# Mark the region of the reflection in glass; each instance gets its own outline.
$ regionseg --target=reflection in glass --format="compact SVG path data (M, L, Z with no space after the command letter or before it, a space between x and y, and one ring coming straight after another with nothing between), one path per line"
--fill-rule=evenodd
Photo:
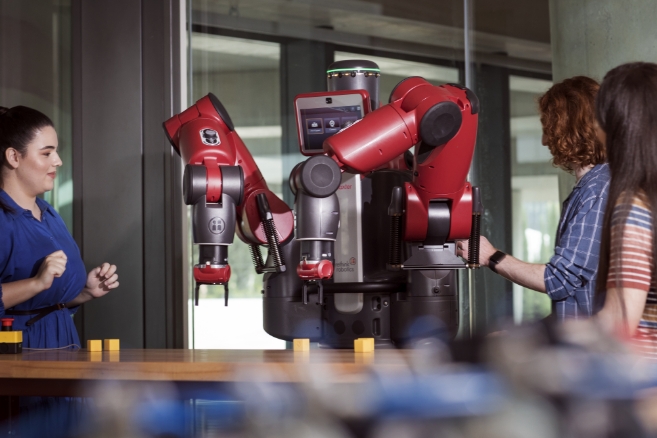
M51 118L58 134L59 148L58 152L63 162L62 167L58 170L54 188L51 192L47 192L43 197L59 212L71 233L73 228L73 206L71 110L71 6L68 0L36 0L28 2L18 1L0 1L0 99L0 105L7 107L22 105L37 109Z
M551 165L551 155L548 148L541 143L542 128L538 111L537 99L552 85L550 81L510 75L509 85L510 91L511 136L512 146L512 221L513 255L524 261L531 263L547 263L554 252L555 237L560 213L558 169ZM540 319L550 314L552 301L545 295L513 284L514 319L516 323Z
M211 92L217 96L228 112L238 133L255 159L270 189L282 198L283 171L281 151L280 92L279 66L280 52L279 44L275 43L207 34L194 32L191 37L192 63L192 102ZM263 329L262 316L262 276L255 273L248 247L236 236L233 245L229 247L229 260L232 272L229 284L230 294L229 307L224 307L223 286L201 286L199 306L194 308L194 348L284 348L285 343L268 335ZM194 246L191 254L190 267L197 258L198 246Z

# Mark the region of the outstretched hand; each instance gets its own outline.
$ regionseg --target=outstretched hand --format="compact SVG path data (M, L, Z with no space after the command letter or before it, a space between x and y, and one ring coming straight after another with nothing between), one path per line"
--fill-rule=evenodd
M479 264L483 266L489 266L489 259L497 250L488 240L486 237L482 236L480 238L480 247ZM457 255L462 257L467 260L468 258L469 240L462 240L457 242Z
M93 298L99 298L107 294L111 290L117 288L119 285L118 278L118 274L116 274L117 267L108 263L103 263L102 265L93 269L88 273L86 285L84 291Z

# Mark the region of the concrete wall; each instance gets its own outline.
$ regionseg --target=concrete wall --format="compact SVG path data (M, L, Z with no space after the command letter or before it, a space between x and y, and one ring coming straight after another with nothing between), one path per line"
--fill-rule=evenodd
M550 21L553 58L553 80L557 82L575 75L586 75L601 80L606 72L620 64L633 61L646 61L657 62L657 27L654 22L657 15L657 2L653 0L550 0Z

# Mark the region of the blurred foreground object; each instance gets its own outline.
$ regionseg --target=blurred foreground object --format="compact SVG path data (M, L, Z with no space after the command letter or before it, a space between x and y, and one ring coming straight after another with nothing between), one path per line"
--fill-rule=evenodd
M366 437L423 437L476 438L483 437L652 437L657 433L657 364L635 356L623 344L604 336L593 321L575 321L559 325L542 324L513 328L495 336L447 344L436 338L419 339L411 350L379 349L371 353L339 352L315 349L306 352L282 351L271 367L253 366L268 360L266 352L252 352L257 360L245 362L229 383L197 382L195 391L180 393L180 387L160 381L151 383L111 382L98 386L84 423L62 436L83 437ZM45 433L30 436L48 436L49 412L44 410L42 419L32 413L28 418L32 427L43 424ZM344 372L355 364L359 364L357 374ZM289 379L290 367L296 368L294 381Z

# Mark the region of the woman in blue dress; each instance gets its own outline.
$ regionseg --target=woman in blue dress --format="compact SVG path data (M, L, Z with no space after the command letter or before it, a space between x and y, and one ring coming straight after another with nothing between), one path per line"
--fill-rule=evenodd
M9 109L0 107L0 316L8 315L14 318L14 330L23 330L23 348L55 348L81 344L72 317L79 305L104 295L119 285L115 265L105 263L87 273L78 248L59 214L46 202L37 196L53 189L56 173L62 162L58 154L58 139L52 121L39 111L21 105Z

